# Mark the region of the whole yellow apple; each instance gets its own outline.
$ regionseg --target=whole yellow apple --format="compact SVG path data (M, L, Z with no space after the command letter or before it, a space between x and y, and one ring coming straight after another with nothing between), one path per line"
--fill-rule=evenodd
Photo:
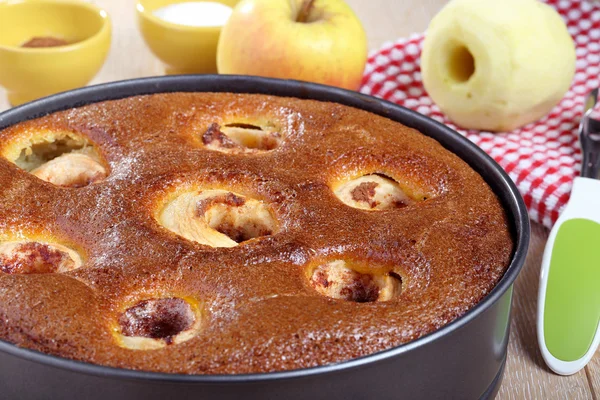
M217 51L217 63L219 74L240 74L309 81L355 90L359 88L367 57L367 42L365 32L360 22L350 7L343 0L242 0L235 8L230 18L222 30Z

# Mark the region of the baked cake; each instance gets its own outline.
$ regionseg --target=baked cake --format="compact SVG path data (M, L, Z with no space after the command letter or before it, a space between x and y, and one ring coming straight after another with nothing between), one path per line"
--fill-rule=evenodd
M238 374L296 369L334 363L378 352L421 337L453 321L482 300L498 282L510 263L514 243L503 207L483 179L464 162L429 137L386 118L339 104L270 96L214 93L176 93L134 97L84 106L13 125L0 133L0 338L20 346L71 359L122 368L190 374Z

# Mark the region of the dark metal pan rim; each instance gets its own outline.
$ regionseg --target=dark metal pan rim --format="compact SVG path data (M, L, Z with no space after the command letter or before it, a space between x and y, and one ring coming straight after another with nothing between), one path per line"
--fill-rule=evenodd
M138 95L171 92L223 92L258 93L335 102L362 109L387 117L391 114L401 115L416 125L425 126L436 132L435 139L444 138L447 142L442 144L454 153L459 148L469 155L469 159L461 158L485 178L489 184L493 182L496 194L504 198L503 202L509 218L513 225L516 246L510 265L502 278L486 297L462 316L439 329L420 338L394 348L342 362L309 368L278 372L230 375L195 375L173 374L132 370L99 365L63 358L24 348L0 340L0 351L31 361L63 369L93 375L132 380L144 380L191 384L230 383L246 383L299 378L342 371L389 359L430 344L468 324L494 305L511 287L523 266L528 249L530 232L528 213L523 200L516 186L504 170L488 155L472 142L448 127L421 114L387 101L351 91L307 82L256 77L229 75L180 75L143 78L119 81L86 87L43 98L0 113L0 130L17 122L39 117L50 113L107 100L114 100Z

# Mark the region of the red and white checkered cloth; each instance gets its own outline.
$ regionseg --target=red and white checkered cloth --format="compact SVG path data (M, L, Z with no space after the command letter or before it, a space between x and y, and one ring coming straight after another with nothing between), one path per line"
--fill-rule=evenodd
M532 220L551 228L568 199L574 178L579 175L582 157L578 141L578 127L585 97L590 90L600 86L600 3L586 0L545 0L558 11L568 24L568 28L576 43L577 65L575 78L571 88L559 105L554 108L550 114L537 122L508 133L495 133L458 130L492 156L508 173L515 182L523 196ZM382 48L370 55L364 77L361 92L386 99L429 116L456 129L429 97L423 87L420 70L420 56L424 35L420 34L391 43L384 44Z

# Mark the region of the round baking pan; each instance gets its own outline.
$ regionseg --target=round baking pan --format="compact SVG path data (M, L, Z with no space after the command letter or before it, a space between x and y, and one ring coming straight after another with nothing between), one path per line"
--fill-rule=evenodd
M513 284L525 261L530 233L528 215L522 198L511 180L498 164L474 144L446 126L415 112L391 103L355 92L310 83L241 76L184 75L130 80L83 88L34 101L0 114L0 129L50 113L92 103L144 94L174 92L221 92L258 93L334 102L362 109L391 119L416 129L440 142L443 146L460 157L483 177L502 201L512 228L516 244L511 263L501 281L481 302L464 315L446 326L419 339L389 350L345 362L306 369L271 373L239 375L177 375L118 369L68 360L25 349L0 341L1 398L18 399L78 398L83 399L231 399L466 399L493 398L500 386L506 360Z

